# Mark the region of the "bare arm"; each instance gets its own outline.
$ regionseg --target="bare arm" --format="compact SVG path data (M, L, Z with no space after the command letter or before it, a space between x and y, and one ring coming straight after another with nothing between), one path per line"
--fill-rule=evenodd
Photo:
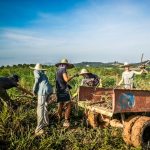
M123 76L122 78L118 84L119 87L123 82Z
M66 74L68 73L63 73L63 78L65 82L69 82L70 80L74 78L74 76L70 77Z
M143 69L139 72L137 71L132 71L135 73L133 74L140 75L142 74L144 70Z
M100 78L99 82L99 84L100 82L99 87L102 87L102 80Z

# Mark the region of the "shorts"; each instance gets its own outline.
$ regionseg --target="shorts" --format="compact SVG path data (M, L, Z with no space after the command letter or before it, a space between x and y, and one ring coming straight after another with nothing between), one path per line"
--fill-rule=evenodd
M71 99L70 95L68 90L63 90L58 92L57 93L57 103L69 102Z

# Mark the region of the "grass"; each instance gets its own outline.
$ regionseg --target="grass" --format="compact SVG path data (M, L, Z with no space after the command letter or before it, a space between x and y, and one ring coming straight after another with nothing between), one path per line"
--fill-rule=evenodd
M36 104L33 102L29 109L28 103L22 102L16 111L8 109L7 105L4 106L0 115L1 120L0 125L1 126L0 133L1 149L10 149L23 150L27 149L34 150L38 149L39 150L76 150L119 150L117 149L127 150L131 149L133 150L137 150L136 148L128 147L123 141L121 137L122 131L119 129L112 128L110 127L102 129L100 128L88 128L83 125L82 111L79 112L79 116L74 116L72 111L71 124L71 129L65 129L62 127L63 121L59 123L57 121L54 117L50 119L50 126L45 129L47 131L46 134L40 137L35 137L34 132L36 125ZM53 106L49 106L50 112L55 112L55 103Z

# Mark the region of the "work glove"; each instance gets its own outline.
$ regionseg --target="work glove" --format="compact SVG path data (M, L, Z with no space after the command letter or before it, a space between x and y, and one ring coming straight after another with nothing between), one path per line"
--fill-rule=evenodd
M147 67L145 66L144 64L140 66L140 69L143 70Z
M100 83L98 87L102 88L102 83Z

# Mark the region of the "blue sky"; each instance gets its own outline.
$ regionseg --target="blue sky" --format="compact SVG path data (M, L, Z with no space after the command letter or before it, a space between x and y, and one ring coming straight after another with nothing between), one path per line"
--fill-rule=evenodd
M71 62L92 61L110 62L114 61L129 62L135 62L140 61L141 54L144 53L145 60L150 58L150 41L149 43L150 35L150 0L43 0L1 0L0 3L0 65L24 63L45 63L49 62L56 63L62 58L68 58Z

